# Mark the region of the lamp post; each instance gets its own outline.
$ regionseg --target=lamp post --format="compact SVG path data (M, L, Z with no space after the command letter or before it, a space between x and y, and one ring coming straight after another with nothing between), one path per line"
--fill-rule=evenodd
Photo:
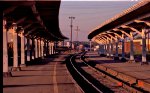
M70 24L71 30L71 32L70 39L71 37L70 42L70 48L72 48L72 30L73 24L72 26L73 20L74 19L76 18L72 16L68 18L71 19L71 26Z

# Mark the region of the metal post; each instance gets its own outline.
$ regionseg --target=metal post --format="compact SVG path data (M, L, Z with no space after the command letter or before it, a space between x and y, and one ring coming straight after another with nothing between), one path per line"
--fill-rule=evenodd
M122 39L122 58L125 58L125 54L124 47L124 39Z
M41 42L40 44L41 40L39 38L38 43L38 52L40 58L41 56Z
M107 57L109 57L109 51L110 47L109 44L109 40L107 38L107 45L106 43L107 47Z
M51 55L51 42L48 42L49 46L49 55Z
M23 30L21 33L21 63L20 67L25 67L26 66L25 61L25 38L23 34L24 32L23 28L22 30Z
M113 42L112 37L110 42L111 46L110 52L111 50L110 54L110 57L113 57Z
M8 65L8 51L7 44L8 40L7 35L7 31L5 26L6 24L6 20L3 20L3 77L7 77L11 76L11 72L9 72Z
M106 51L106 44L104 44L104 54L106 55L107 54Z
M126 61L125 56L125 51L124 48L125 50L124 39L125 41L124 37L125 39L124 34L122 34L122 41L121 39L122 43L122 56L121 61L124 62Z
M111 57L111 46L112 48L111 43L111 39L109 42L109 57Z
M51 46L51 54L54 54L54 45L52 41Z
M41 57L44 57L43 48L44 44L42 39L41 41Z
M118 53L118 45L119 41L118 40L114 43L116 43L116 53L114 59L115 60L119 60Z
M147 60L146 59L146 51L147 53L146 48L146 33L145 35L146 30L145 32L146 29L142 29L142 61L141 65L144 64L148 64Z
M48 44L47 40L45 40L44 45L44 56L48 55L47 54L47 53L48 47L47 49L48 45L47 42Z
M130 40L130 60L133 61L134 61L134 51L133 53L134 50L133 45L134 47L133 42L133 40Z
M30 59L31 56L30 47L30 39L27 38L27 61L31 61L31 57Z
M13 66L12 71L20 71L20 67L18 65L18 44L17 35L16 31L17 27L16 23L13 23L13 29L12 27L13 33Z
M134 44L133 39L130 39L130 58L129 62L135 62L134 57ZM131 32L130 33L130 34L133 38L133 33Z
M38 52L37 45L38 41L35 37L34 42L35 40L35 58L38 58Z
M33 38L29 39L30 49L30 62L33 58L33 44L32 39Z
M70 24L71 30L71 36L70 34L71 38L70 36L71 39L70 44L70 48L72 48L72 26L73 28L72 22L73 24L73 19L74 19L76 18L72 16L68 18L71 19L71 26Z

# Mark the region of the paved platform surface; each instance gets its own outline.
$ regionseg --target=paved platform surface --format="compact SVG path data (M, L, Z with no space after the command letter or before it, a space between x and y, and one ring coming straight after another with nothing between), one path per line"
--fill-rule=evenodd
M42 64L39 64L28 66L24 68L22 68L22 71L16 71L12 72L13 77L11 77L3 78L3 93L82 93L81 89L79 87L73 79L69 72L68 71L64 62L65 60L66 55L58 55L60 56L55 56L55 58L45 58Z
M131 85L133 84L137 84L135 85L145 90L150 92L150 64L148 65L142 65L139 63L130 63L118 61L114 61L112 58L100 57L98 53L96 52L86 52L88 53L84 56L86 56L86 60L90 62L94 62L96 65L96 67L116 77L122 80L131 84Z

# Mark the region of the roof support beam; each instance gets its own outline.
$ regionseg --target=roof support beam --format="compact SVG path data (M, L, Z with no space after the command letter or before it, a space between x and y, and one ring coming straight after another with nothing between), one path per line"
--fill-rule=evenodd
M37 28L38 27L34 28L27 32L25 35L26 36L30 34L37 29Z
M103 41L104 43L105 40L101 38L98 38L99 41Z
M103 37L99 37L99 39L102 39L107 42L107 39Z
M24 29L30 28L29 27L33 24L29 24L25 26Z
M133 31L134 31L140 35L143 34L141 32L134 28L129 26L123 25L120 27L124 28L128 28L132 30Z
M148 26L150 27L150 22L141 20L133 20L137 23L144 23Z
M21 23L26 20L27 17L24 17L22 18L15 22L18 24Z
M133 40L133 36L131 31L129 35L127 32L126 32L122 30L118 29L112 29L115 31L119 31L126 35L131 39L129 40Z
M121 39L125 39L123 37L116 33L114 33L115 35Z
M11 7L10 7L4 10L3 13L4 13L3 16L7 15L9 13L14 11L17 7L18 6L13 6Z
M103 35L98 35L101 37L105 37L109 40L111 41L111 38L107 37L109 36Z
M34 4L31 8L33 12L33 13L37 15L36 18L45 29L45 27L43 21L41 19L40 15L37 14L39 14L37 10L35 5Z
M118 29L112 29L115 31L120 31L124 34L128 36L130 39L130 58L129 62L135 62L134 59L134 49L133 46L134 48L133 39L133 33L131 31L130 34L129 34L122 30Z
M106 41L100 38L97 40L102 43L100 44L106 44Z
M113 39L116 41L118 41L116 37L115 37L110 34L106 34L108 35Z
M116 41L118 40L113 36L110 34L114 32L110 32L106 33L106 32L102 34L99 35L107 35L111 37L110 39L112 38ZM109 38L109 37L108 36L108 38ZM111 40L111 41L112 41L113 40Z
M95 39L94 41L100 44L104 43L100 40L96 39Z
M107 42L104 40L100 40L102 39L98 40L102 42L102 44L104 44Z
M109 40L112 41L111 38L105 35L103 36L105 37Z
M102 36L101 38L100 36L101 39L105 41L105 43L107 46L108 48L110 40L109 39Z

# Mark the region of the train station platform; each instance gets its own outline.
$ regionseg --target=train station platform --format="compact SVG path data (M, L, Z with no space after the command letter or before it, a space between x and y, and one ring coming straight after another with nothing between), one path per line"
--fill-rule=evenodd
M131 85L131 86L135 86L142 89L146 91L149 91L150 93L150 65L142 65L138 62L139 63L132 63L117 61L115 61L111 58L104 57L100 57L98 53L96 52L87 52L85 56L85 60L88 62L90 62L94 64L95 62L95 67L109 74L110 75L111 75Z
M3 93L82 93L82 91L80 88L73 79L69 72L68 71L65 63L65 59L67 56L67 54L58 54L60 55L55 55L52 57L44 58L42 62L36 63L35 65L33 64L28 66L21 69L21 71L16 71L12 72L12 77L7 77L3 78Z

